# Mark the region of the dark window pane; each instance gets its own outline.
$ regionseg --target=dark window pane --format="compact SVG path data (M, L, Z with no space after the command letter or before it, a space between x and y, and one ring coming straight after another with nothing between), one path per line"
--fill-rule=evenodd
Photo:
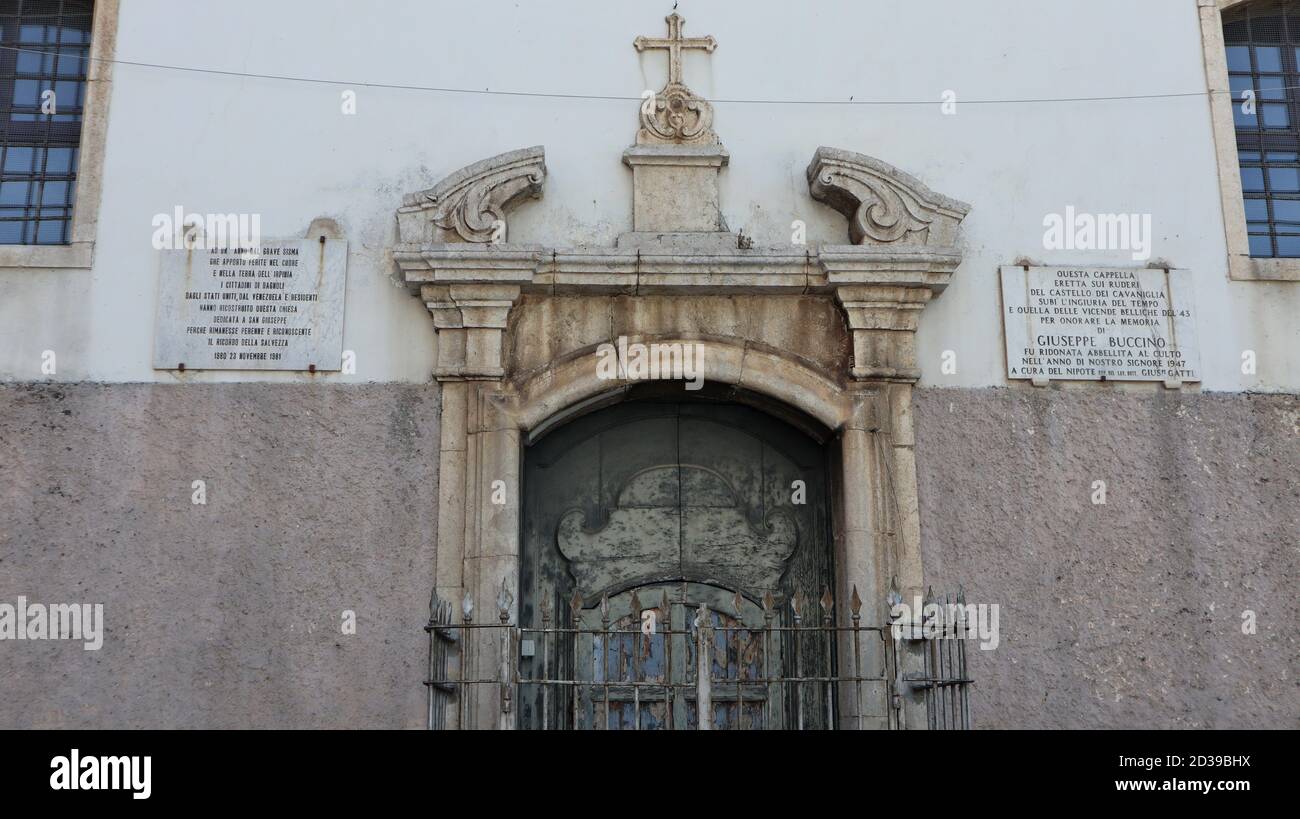
M48 181L43 184L41 203L43 205L66 205L69 187L69 183L62 181Z
M40 53L33 51L23 51L18 53L16 66L18 73L29 74L49 74L54 60L52 55Z
M1277 255L1283 257L1295 257L1300 256L1300 236L1280 236L1276 238L1277 244Z
M25 205L28 201L28 194L30 183L25 181L9 181L0 183L0 205Z
M30 147L11 147L6 150L3 170L5 174L24 173L32 173L34 149Z
M1272 12L1253 17L1250 21L1250 36L1253 41L1258 42L1276 43L1284 40L1284 31L1282 17L1276 14L1276 10L1261 9L1260 12Z
M1295 193L1300 192L1300 169L1290 168L1269 168L1268 173L1269 187L1273 193Z
M16 79L13 84L13 105L32 107L36 106L42 86L41 81L28 79Z
M87 60L83 59L87 52L85 48L63 49L58 56L56 66L56 73L61 76L68 77L85 77Z
M1292 163L1297 162L1300 155L1295 152L1287 152L1271 151L1267 153L1267 161L1270 163Z
M52 147L47 150L46 173L52 175L70 174L73 170L73 149L69 147Z
M37 44L46 42L46 26L42 25L22 25L20 28L19 41L26 44L37 43Z
M1286 100L1285 90L1286 83L1283 77L1279 76L1264 76L1259 78L1257 97L1264 100Z
M1263 72L1279 72L1282 70L1281 61L1281 49L1278 47L1257 47L1254 49L1257 67L1256 71Z
M53 221L47 221L43 220L39 222L39 229L37 235L37 244L59 244L64 242L64 230L67 223L61 220Z
M1258 151L1239 151L1239 161L1243 163L1254 162L1261 162L1261 153Z
M1300 224L1300 200L1286 200L1278 199L1273 201L1273 217L1276 222L1282 222Z

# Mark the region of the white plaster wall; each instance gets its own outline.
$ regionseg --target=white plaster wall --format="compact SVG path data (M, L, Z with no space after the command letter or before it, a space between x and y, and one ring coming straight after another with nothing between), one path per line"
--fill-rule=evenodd
M726 221L764 243L789 242L791 219L807 221L810 241L845 242L843 218L809 198L803 173L815 147L823 144L871 154L974 206L963 227L966 258L949 289L923 315L918 346L925 384L974 387L1006 384L996 269L1025 256L1043 264L1132 265L1128 252L1045 251L1042 218L1071 204L1079 211L1151 213L1155 232L1153 256L1194 271L1205 390L1298 390L1300 381L1300 283L1229 282L1207 99L975 105L960 100L1087 96L1202 91L1205 81L1195 0L1093 0L1087 3L950 0L827 0L803 4L680 0L687 35L713 34L720 44L713 56L689 55L685 78L697 92L716 99L932 100L931 104L889 106L717 104L715 126L733 158L721 184ZM0 379L39 380L42 349L58 353L58 381L426 381L433 367L434 331L423 306L395 282L393 212L403 193L425 187L465 164L507 150L543 143L550 172L543 199L516 212L511 240L606 245L630 226L630 173L619 158L634 137L637 103L454 94L214 76L119 64L115 70L99 232L93 271L0 271ZM671 3L460 1L231 0L218 4L122 0L117 56L121 60L366 82L626 96L663 85L665 57L632 50L635 35L661 35ZM357 354L357 375L218 372L175 374L150 369L159 256L151 246L152 218L181 204L190 212L260 212L264 236L299 236L316 215L336 218L350 243L344 346ZM948 88L958 93L958 114L942 116L939 97ZM1244 349L1259 353L1258 375L1239 373ZM359 95L355 117L339 111L344 87ZM956 375L938 372L943 350L958 353Z

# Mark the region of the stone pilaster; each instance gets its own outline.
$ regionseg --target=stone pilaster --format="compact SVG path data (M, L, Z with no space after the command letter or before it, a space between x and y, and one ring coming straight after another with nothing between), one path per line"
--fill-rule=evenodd
M915 353L915 335L921 311L933 295L929 288L880 285L853 285L840 287L835 290L836 299L843 307L852 334L854 355L851 376L858 380L897 380L915 382L920 376Z
M468 380L493 380L502 378L505 373L502 360L503 337L510 311L521 293L518 285L482 284L422 285L421 295L433 318L438 337L438 356L435 377L441 381Z

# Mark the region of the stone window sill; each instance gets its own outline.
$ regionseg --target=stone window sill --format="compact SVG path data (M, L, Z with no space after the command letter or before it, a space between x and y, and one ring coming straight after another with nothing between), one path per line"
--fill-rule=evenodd
M1255 281L1300 281L1300 258L1260 258L1237 255L1231 255L1229 262L1230 279L1234 280Z
M92 266L94 246L94 242L75 242L67 245L0 245L0 271L11 270L57 269L90 270Z

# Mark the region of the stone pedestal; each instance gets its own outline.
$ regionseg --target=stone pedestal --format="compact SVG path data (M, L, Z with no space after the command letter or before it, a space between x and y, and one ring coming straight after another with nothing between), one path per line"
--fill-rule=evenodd
M639 232L718 232L723 230L719 197L719 171L729 160L728 152L719 144L698 145L637 145L624 152L623 161L633 169L633 230Z

